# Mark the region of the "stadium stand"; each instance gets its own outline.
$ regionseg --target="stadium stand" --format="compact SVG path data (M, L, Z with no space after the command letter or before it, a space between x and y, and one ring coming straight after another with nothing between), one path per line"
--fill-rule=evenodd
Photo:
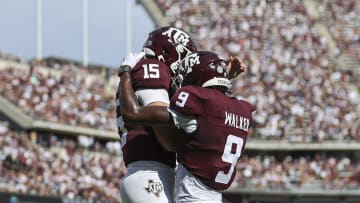
M242 202L359 202L360 179L355 177L360 168L359 155L360 133L359 58L359 30L360 2L355 0L316 1L284 0L277 1L255 0L208 1L204 0L185 1L181 0L139 0L159 25L169 22L192 33L201 49L215 51L226 57L238 54L249 67L249 73L233 81L234 96L246 98L257 106L254 125L245 155L238 164L239 169L235 181L225 198L239 198L239 194L246 199ZM35 120L45 122L39 128L34 121L22 129L11 129L6 122L0 123L0 191L40 195L64 196L71 199L76 197L114 202L119 202L119 182L125 171L116 136L100 142L93 138L99 131L85 131L98 129L115 134L114 94L117 80L114 70L106 67L90 69L65 59L51 58L40 61L25 61L14 55L0 52L0 97L20 109L19 118L23 114ZM303 198L310 194L320 197L317 201ZM269 194L284 195L284 199L268 198ZM53 128L50 123L62 125Z
M238 171L236 179L237 181L231 187L263 189L287 190L296 188L304 190L322 189L329 190L336 190L355 189L359 188L359 183L350 181L349 178L354 170L358 167L360 163L352 160L346 155L333 155L316 153L311 156L297 156L288 155L281 159L280 160L273 155L255 156L244 156L241 162L238 163Z
M79 69L73 66L64 65L58 70L54 70L37 66L30 65L28 69L22 69L11 67L7 67L1 68L0 85L1 85L0 94L18 106L27 114L36 119L75 126L79 126L110 130L115 130L115 120L113 115L114 107L113 100L114 96L112 92L104 92L105 86L104 82L100 80L95 80L96 76L91 77L84 69Z
M0 174L1 180L0 191L30 194L59 196L71 198L80 197L86 199L97 199L111 201L119 201L119 183L126 170L121 158L121 151L119 142L99 142L90 137L82 136L73 137L44 133L18 131L10 129L5 121L0 126L0 147L1 151ZM314 190L324 189L329 190L358 189L360 183L349 179L356 168L360 168L360 162L348 157L344 154L331 155L324 153L316 153L312 156L294 155L288 155L280 159L270 155L245 155L238 164L238 172L232 188L289 190L295 188L305 190Z
M66 197L71 199L79 197L86 199L93 199L104 201L119 202L119 183L126 170L121 157L119 142L109 142L102 144L93 140L81 136L76 139L62 138L53 134L38 135L34 132L30 133L12 130L7 126L6 122L1 122L0 127L0 191L11 193L22 193L36 195L55 196Z
M360 5L358 1L354 0L343 1L339 0L331 1L323 0L318 3L317 8L318 13L321 15L321 18L325 23L339 46L340 51L350 55L355 60L358 62L360 61L360 29L358 25L360 18L358 14L360 13Z
M201 49L217 51L226 57L230 55L239 55L249 66L250 74L234 82L236 87L235 94L246 98L257 106L257 111L254 117L256 122L256 131L254 135L262 139L287 140L297 142L314 142L326 140L359 140L360 129L359 104L359 88L353 85L359 84L359 80L351 71L345 72L338 69L334 65L326 38L321 36L319 32L315 27L315 22L308 14L307 9L303 1L229 1L225 3L221 1L162 1L158 0L159 7L166 9L164 11L172 23L194 34ZM346 44L349 40L338 42ZM344 44L343 48L350 47ZM356 34L353 39L358 39ZM355 10L350 13L359 12Z
M253 1L207 1L155 0L171 23L192 33L199 43L200 49L217 51L225 57L239 54L249 67L251 73L233 82L233 89L236 96L246 98L258 106L255 117L256 125L252 137L256 143L263 140L272 140L282 143L277 150L264 144L257 157L244 158L243 173L248 173L249 179L241 183L249 185L234 184L236 198L243 196L249 197L244 202L318 202L359 201L343 198L330 200L324 196L331 193L341 196L341 191L356 191L359 186L356 182L351 185L346 183L346 172L341 172L339 177L324 178L318 173L329 174L335 172L325 172L317 167L320 162L324 165L340 166L352 156L356 159L356 152L359 148L355 145L353 153L343 148L349 154L342 157L332 158L329 153L339 153L336 148L324 148L326 141L347 142L359 141L360 127L359 89L360 85L358 72L359 62L353 61L353 69L344 68L347 64L338 59L341 55L352 52L352 48L359 46L358 30L360 26L357 20L359 1L267 1L263 0ZM307 143L299 152L303 157L292 157L290 151L299 149L296 144L283 147L289 143ZM318 191L319 199L297 200L299 196L311 195L312 191ZM328 18L318 14L336 11L340 18ZM285 198L281 200L266 194L280 192ZM294 170L298 172L297 180L291 183L292 179L288 174L294 174ZM244 181L246 175L239 173L239 179ZM321 162L318 156L308 154L322 153ZM313 143L320 143L317 148L310 147ZM310 15L310 10L314 11L318 18ZM351 171L359 167L357 161L354 167ZM332 6L341 8L328 10ZM336 28L328 30L334 23ZM299 167L304 169L303 173L298 171ZM289 168L287 162L293 162ZM260 201L254 197L263 197ZM253 171L257 166L260 171ZM269 164L270 168L262 168ZM343 196L351 197L350 193ZM281 174L287 174L285 179ZM252 164L256 165L247 170ZM300 186L305 189L302 193ZM355 60L360 58L355 55ZM282 189L278 192L277 187Z

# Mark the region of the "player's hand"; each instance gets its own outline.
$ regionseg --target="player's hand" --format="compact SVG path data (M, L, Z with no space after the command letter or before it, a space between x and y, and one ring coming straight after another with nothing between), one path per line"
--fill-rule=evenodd
M132 69L145 55L145 53L143 52L135 53L129 52L124 58L121 64L121 66L130 66Z
M233 79L234 78L240 74L244 72L247 72L247 67L244 62L239 58L241 57L233 57L231 55L228 61L228 65L227 68L229 75L229 79Z

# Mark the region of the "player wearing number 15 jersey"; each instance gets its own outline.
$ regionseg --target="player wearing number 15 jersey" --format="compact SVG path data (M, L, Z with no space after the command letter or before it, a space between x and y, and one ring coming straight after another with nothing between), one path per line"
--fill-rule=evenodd
M139 122L144 115L141 111L137 111L136 114L131 114L126 111L126 104L123 103L121 97L121 80L116 94L117 104L117 121L123 152L123 158L128 169L122 181L120 192L123 203L172 203L173 201L175 153L167 151L162 147L156 138L152 127ZM133 61L129 60L125 65L124 60L119 70L119 76L123 73L127 71L132 73L132 82L131 86L134 90L137 102L142 106L150 107L169 106L169 93L171 82L171 78L178 65L183 58L192 51L196 49L195 44L187 33L174 27L169 26L159 28L150 33L148 38L144 45L144 55L138 58L135 56Z
M169 111L173 117L175 125L184 131L184 135L178 137L176 149L179 164L176 174L176 203L195 202L222 202L220 190L224 190L228 188L232 182L236 173L236 165L244 149L246 139L252 120L252 112L256 109L246 101L228 97L225 93L230 86L230 82L227 78L226 63L215 54L211 52L198 51L191 54L183 60L179 69L178 76L182 86L171 99Z

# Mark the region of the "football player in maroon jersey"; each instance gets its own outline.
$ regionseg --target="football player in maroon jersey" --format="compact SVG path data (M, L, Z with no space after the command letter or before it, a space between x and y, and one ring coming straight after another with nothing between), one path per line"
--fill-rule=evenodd
M152 127L138 122L144 113L130 114L122 109L128 108L119 98L120 86L116 95L117 111L117 122L119 135L120 135L124 161L127 167L127 172L122 181L121 188L121 198L123 203L170 203L174 202L173 198L174 190L174 169L176 160L174 152L169 152L162 147L154 135L154 131ZM171 78L175 72L178 65L182 59L196 49L195 44L188 33L180 29L170 26L159 28L150 33L147 40L144 45L144 52L137 54L130 54L123 60L122 65L119 69L119 75L131 71L133 81L132 86L136 96L136 100L143 106L152 107L169 106L169 93L171 82ZM164 130L164 128L158 128L158 130Z
M243 151L246 140L247 133L251 124L252 118L252 113L255 109L252 105L245 101L231 98L225 95L230 86L230 81L228 80L227 63L212 52L196 52L187 56L182 62L178 72L176 81L183 87L175 93L171 100L170 109L175 126L183 130L183 135L176 136L176 144L170 143L176 147L179 164L176 177L176 202L221 202L221 195L220 191L229 187L233 180L236 171L235 167L237 162ZM166 123L170 118L165 109L145 108L138 107L132 93L131 85L127 84L130 80L129 74L125 74L121 77L122 83L122 99L130 108L143 111L149 110L149 115L153 116L155 122L161 122ZM146 120L146 116L142 118L149 122L152 120ZM162 113L163 120L159 119Z
M226 62L220 58L215 53L209 52L194 52L184 59L179 69L178 77L182 78L181 87L172 98L169 110L172 114L175 125L184 131L185 135L179 136L177 140L176 151L178 155L177 159L179 164L176 174L176 202L222 202L221 194L219 191L227 189L231 184L234 178L236 171L236 165L244 149L246 141L247 134L252 122L252 113L256 108L246 101L228 97L226 93L229 89L231 85L227 75L226 66Z

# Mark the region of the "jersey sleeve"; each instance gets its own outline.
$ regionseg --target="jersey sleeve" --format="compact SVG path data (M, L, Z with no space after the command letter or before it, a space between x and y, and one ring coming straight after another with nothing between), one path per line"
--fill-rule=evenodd
M170 71L168 67L163 63L157 60L153 59L145 59L136 64L136 65L131 73L132 79L132 85L134 89L136 95L140 104L144 106L154 102L161 102L169 104L169 97L168 93L170 86L171 80Z
M140 105L145 106L151 103L156 102L161 102L165 103L169 105L170 101L169 102L169 97L168 92L164 89L141 89L134 92L137 97Z
M191 86L187 86L180 89L175 93L171 99L170 106L170 110L173 111L177 112L184 115L197 117L201 115L205 112L205 101L198 92L191 88Z

